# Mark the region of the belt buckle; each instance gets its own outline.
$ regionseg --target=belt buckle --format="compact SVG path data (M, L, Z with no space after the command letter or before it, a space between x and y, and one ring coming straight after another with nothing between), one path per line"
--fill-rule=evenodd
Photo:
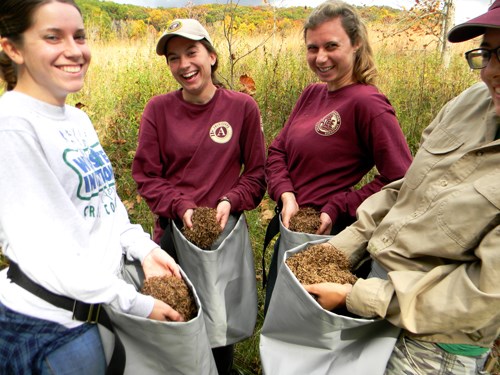
M87 317L84 319L78 319L76 316L76 311L79 301L75 300L73 304L73 319L75 320L79 320L92 324L97 324L98 322L101 309L101 304L84 304L85 308L89 309L86 313Z

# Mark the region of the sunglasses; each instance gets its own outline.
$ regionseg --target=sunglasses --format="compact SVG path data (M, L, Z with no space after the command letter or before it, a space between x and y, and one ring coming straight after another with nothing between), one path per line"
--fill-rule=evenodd
M488 64L493 54L495 54L500 63L500 46L494 49L480 48L474 49L469 51L465 53L465 57L471 69L481 69L485 68Z

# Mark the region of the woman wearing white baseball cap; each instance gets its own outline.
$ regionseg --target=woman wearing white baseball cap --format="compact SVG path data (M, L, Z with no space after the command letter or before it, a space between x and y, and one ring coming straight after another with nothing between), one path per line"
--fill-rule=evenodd
M243 211L254 209L261 201L266 187L264 174L265 146L258 105L251 96L223 88L215 76L218 64L218 57L208 32L196 19L176 19L170 23L158 42L156 49L158 55L164 56L173 76L181 86L179 90L153 97L146 106L141 121L138 148L133 162L132 173L141 194L157 218L154 239L168 252L177 259L199 293L211 344L219 374L230 374L232 365L234 343L252 335L257 315L257 298L252 248L248 240L248 246L234 246L226 252L229 235L215 251L195 252L198 258L217 256L217 261L201 262L192 275L185 259L188 252L179 241L178 227L191 228L194 210L198 207L216 208L219 225L233 236L240 226L242 237L248 238L247 225L232 227L232 222L244 220ZM209 263L215 266L204 272L202 266ZM221 258L234 256L230 262Z

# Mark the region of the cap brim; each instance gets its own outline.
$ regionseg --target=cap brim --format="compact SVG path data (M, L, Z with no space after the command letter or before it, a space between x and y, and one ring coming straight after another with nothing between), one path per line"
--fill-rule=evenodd
M475 38L484 34L487 27L491 27L490 25L472 24L461 24L463 25L458 25L451 29L448 35L448 40L453 43L461 42Z
M161 56L166 54L165 53L165 48L168 41L172 38L176 36L180 36L191 40L195 40L198 41L204 39L204 38L205 37L186 33L177 33L175 32L173 33L164 34L159 40L157 44L156 49L157 54Z
M452 28L448 34L448 40L453 43L461 42L472 39L481 35L484 34L487 28L500 28L500 7L498 7L488 11L488 12L484 14Z

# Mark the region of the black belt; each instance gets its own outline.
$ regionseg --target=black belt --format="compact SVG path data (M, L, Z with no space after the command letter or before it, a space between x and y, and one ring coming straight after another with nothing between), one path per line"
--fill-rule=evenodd
M73 299L53 293L30 279L20 268L15 262L10 261L7 275L10 280L38 297L58 307L73 312L73 319L93 324L99 323L105 327L113 333L115 338L115 343L112 356L106 372L107 375L116 375L124 373L126 356L124 347L119 337L113 327L111 320L106 312L101 306L101 304L89 304Z

